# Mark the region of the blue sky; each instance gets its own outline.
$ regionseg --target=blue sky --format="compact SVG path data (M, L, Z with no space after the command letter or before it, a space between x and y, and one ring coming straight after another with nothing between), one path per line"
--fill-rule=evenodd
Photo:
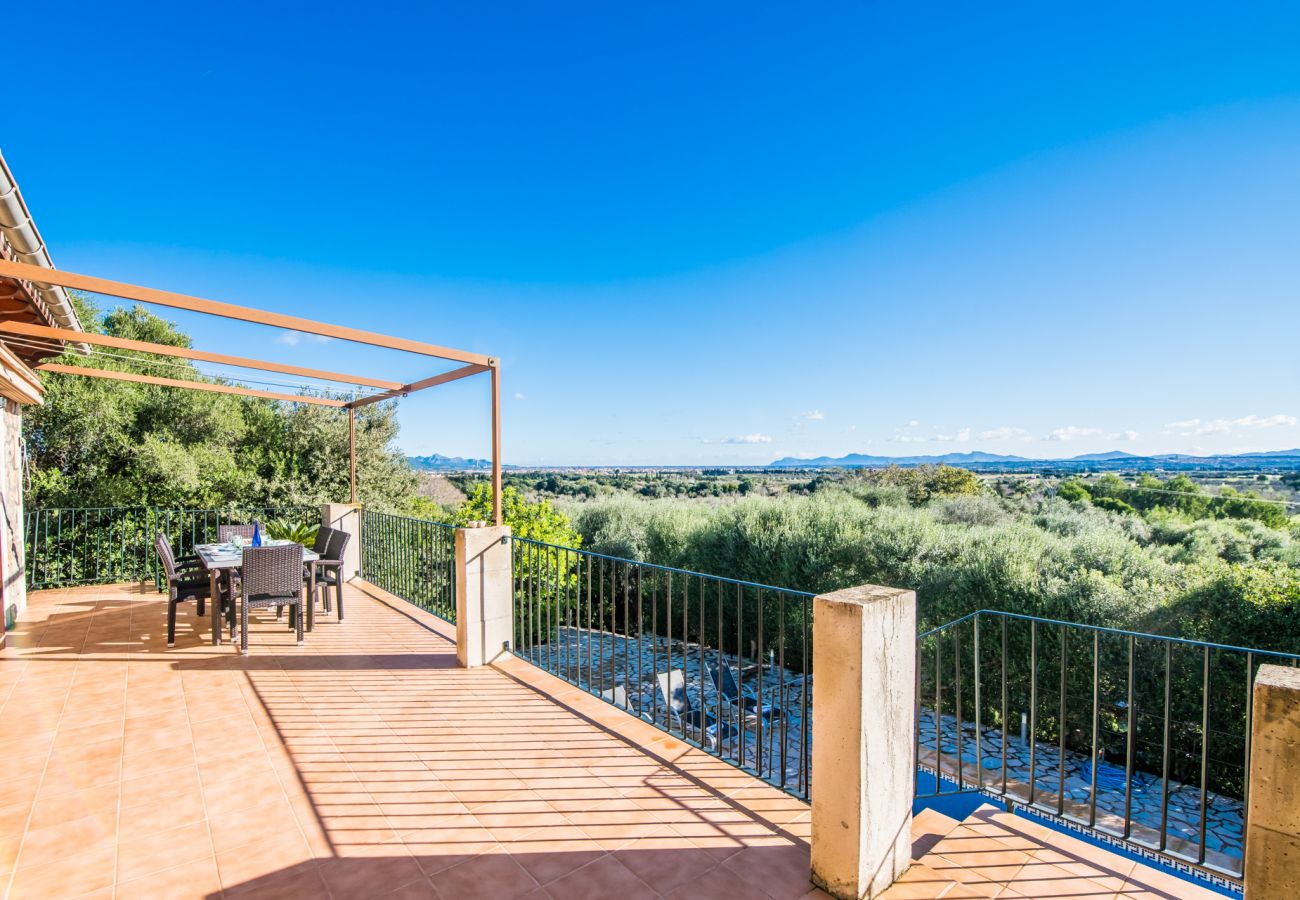
M0 142L59 267L491 353L503 359L506 461L519 464L756 463L787 455L936 453L971 449L1050 457L1102 450L1210 452L1300 447L1297 346L1300 300L1300 9L1293 5L972 4L712 5L706 10L652 6L368 4L365 8L223 4L220 11L44 3L6 11L7 24L32 50L0 122ZM414 378L428 373L427 361L168 313L191 330L199 347ZM403 400L401 445L411 453L486 454L486 379L473 379Z

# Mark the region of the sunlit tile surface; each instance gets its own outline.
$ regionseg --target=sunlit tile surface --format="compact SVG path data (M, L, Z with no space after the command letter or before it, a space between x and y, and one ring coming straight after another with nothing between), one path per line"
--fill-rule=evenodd
M367 586L349 588L344 623L320 611L304 648L268 613L254 619L248 657L210 644L208 622L188 604L180 608L176 648L165 647L165 603L152 587L114 586L34 593L0 657L0 874L12 897L565 897L788 897L821 896L808 881L809 810L805 805L520 661L470 672L456 668L450 625Z

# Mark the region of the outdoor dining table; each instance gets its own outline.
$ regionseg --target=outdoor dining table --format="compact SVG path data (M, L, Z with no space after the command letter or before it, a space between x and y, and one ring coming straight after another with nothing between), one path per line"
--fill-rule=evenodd
M196 544L193 549L209 575L212 601L212 641L214 646L221 644L221 605L219 601L218 582L222 574L230 574L242 567L243 547L232 543L218 544ZM304 546L303 559L307 569L307 601L304 605L305 630L311 631L314 623L315 567L309 564L321 559L319 554ZM286 540L265 540L261 546L279 546L293 543ZM231 597L233 606L237 599L232 588ZM231 640L235 638L234 626L232 626ZM239 617L235 615L234 620L238 621Z

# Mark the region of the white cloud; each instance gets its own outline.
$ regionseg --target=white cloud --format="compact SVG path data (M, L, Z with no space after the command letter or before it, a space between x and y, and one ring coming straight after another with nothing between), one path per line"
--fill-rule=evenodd
M1101 434L1103 430L1099 428L1072 426L1055 429L1051 434L1042 439L1046 441L1070 441L1077 438Z
M1217 434L1230 434L1234 429L1243 428L1248 429L1269 428L1281 426L1293 427L1299 421L1296 416L1281 414L1264 417L1260 417L1253 414L1234 419L1224 419L1204 420L1196 418L1167 423L1165 427L1165 434L1176 434L1183 437Z
M1245 427L1257 427L1266 428L1280 426L1296 426L1298 421L1296 416L1278 414L1262 419L1252 415L1236 420L1235 424Z
M735 445L750 444L767 444L773 442L773 438L768 435L760 433L751 433L726 438L716 439L703 439L702 443L711 444L731 444Z
M890 442L899 443L924 443L928 440L925 437L901 433L897 433L890 438Z
M1002 441L1009 440L1020 437L1026 434L1025 429L1016 427L1007 426L1003 426L998 428L982 431L978 436L981 440L989 440Z
M910 428L914 428L919 426L921 423L917 420L910 420L905 423L904 427Z
M969 441L971 436L972 430L968 427L960 430L954 434L943 434L937 435L932 439L938 442L951 443L956 443Z
M513 395L515 400L525 400L525 393L518 392Z
M824 413L819 410L811 410L799 414L798 418L808 421L819 421L824 420L825 416Z
M289 330L284 330L275 339L276 343L289 346L298 346L304 338L313 343L324 343L332 340L332 338L327 336L310 334Z
M1119 441L1136 441L1139 436L1138 432L1134 430L1124 430L1108 434L1108 440Z

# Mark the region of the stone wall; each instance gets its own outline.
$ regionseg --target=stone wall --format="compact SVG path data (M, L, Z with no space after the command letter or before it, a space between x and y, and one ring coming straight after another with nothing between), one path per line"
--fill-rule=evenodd
M0 399L4 406L0 414L0 451L3 471L0 475L0 539L4 543L0 550L0 572L3 578L3 608L7 624L26 606L25 576L23 544L22 469L22 407L11 399Z

